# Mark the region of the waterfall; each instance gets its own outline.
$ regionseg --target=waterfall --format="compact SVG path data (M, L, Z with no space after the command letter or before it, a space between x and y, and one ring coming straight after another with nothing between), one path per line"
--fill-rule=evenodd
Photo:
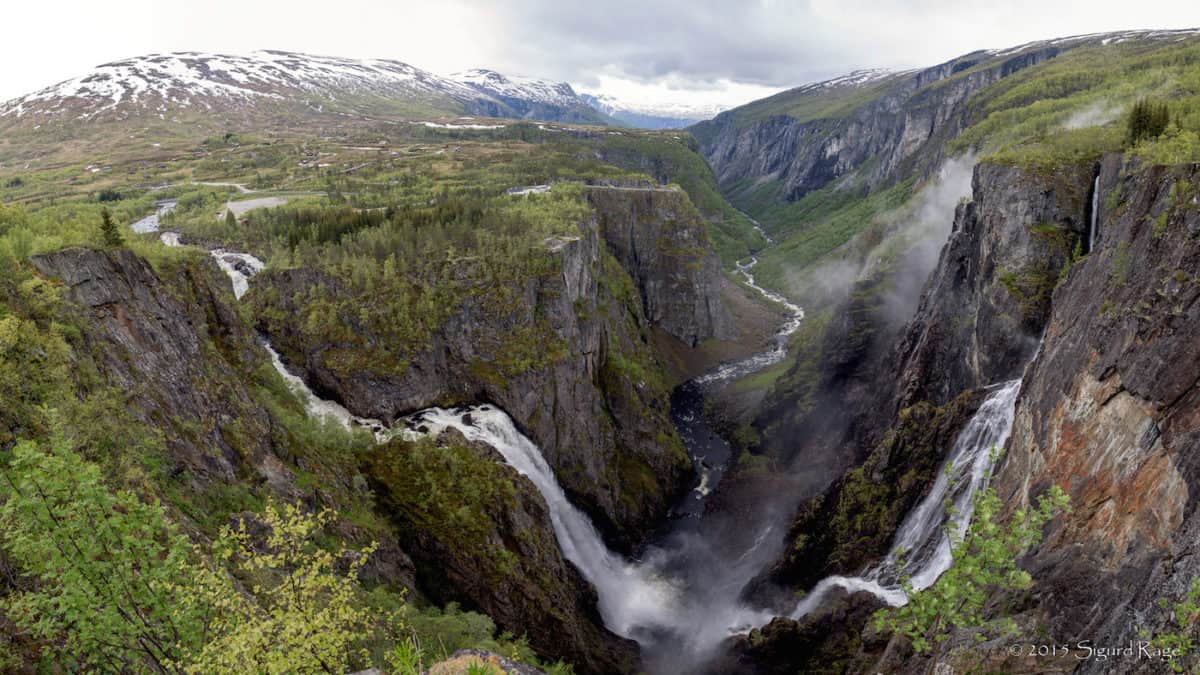
M1088 248L1089 253L1094 250L1097 228L1099 201L1100 177L1098 174L1094 181L1090 217L1089 241Z
M868 591L890 605L899 606L908 601L899 584L900 577L907 576L914 590L922 590L932 585L952 564L952 541L961 540L969 525L974 506L974 497L989 479L994 459L993 448L1003 448L1011 432L1021 380L1017 379L1000 384L986 399L959 435L930 492L906 517L896 535L891 549L884 561L860 577L831 576L819 582L791 614L792 618L799 618L819 607L824 595L833 588L839 587L849 591ZM952 505L951 512L946 509L947 501Z
M789 317L774 335L768 350L747 358L722 365L707 373L692 380L702 388L710 388L719 383L732 381L753 373L782 361L786 356L790 336L798 330L805 315L803 309L780 294L764 288L758 285L751 271L759 262L757 257L752 257L748 263L737 263L736 268L745 280L746 284L768 300L781 305L787 310Z
M509 465L532 481L548 506L554 531L562 552L597 589L601 614L608 628L622 637L631 637L639 627L668 625L679 619L680 589L676 583L655 571L653 566L632 564L608 549L591 521L569 501L537 446L517 430L509 416L493 406L484 405L452 411L438 408L427 409L407 418L410 427L423 428L435 435L448 428L456 429L469 439L487 444L497 450ZM412 437L416 432L404 432Z
M607 627L619 635L630 637L640 630L653 630L677 624L689 614L680 605L682 590L678 581L661 574L654 565L630 563L606 547L599 533L586 515L570 503L537 446L517 430L509 416L493 406L482 405L453 411L436 408L424 410L406 418L401 433L410 438L426 434L435 435L448 428L455 428L470 440L482 442L497 450L509 465L531 480L547 504L553 529L562 552L597 589L600 611ZM265 338L263 342L274 367L293 391L304 401L309 416L333 420L345 427L360 426L372 429L381 442L394 434L381 421L357 417L340 404L319 398L301 379L286 369L277 351ZM248 254L216 249L210 252L232 283L235 296L240 299L248 289L250 279L265 267L262 261ZM178 235L163 242L178 246Z
M264 269L265 263L253 256L245 253L232 252L219 248L210 252L219 266L231 280L235 297L240 300L249 288L249 279Z
M156 202L156 209L154 213L133 223L130 227L135 233L144 234L158 231L162 217L171 212L178 204L177 200L168 199Z

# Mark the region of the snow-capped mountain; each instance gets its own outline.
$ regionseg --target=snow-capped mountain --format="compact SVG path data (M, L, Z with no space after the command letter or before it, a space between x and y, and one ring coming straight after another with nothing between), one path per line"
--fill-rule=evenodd
M529 77L506 75L487 69L473 69L450 76L456 81L480 91L494 96L518 99L534 102L566 106L580 104L580 99L569 83Z
M247 104L266 99L333 99L348 95L417 99L436 105L455 104L470 107L482 97L477 90L395 60L362 60L308 55L277 51L258 51L246 56L188 52L150 55L104 64L86 74L1 105L0 116L55 115L68 114L85 118L124 108L128 111L151 109L159 112L196 106L209 109L230 104Z
M148 114L164 117L190 110L208 113L301 110L311 112L386 113L420 117L448 114L462 114L604 124L612 121L588 107L567 84L529 78L515 78L484 70L469 71L458 78L440 76L396 60L339 58L278 51L260 51L245 55L186 52L148 55L104 64L85 74L0 105L0 123L9 123L124 118Z
M607 124L613 123L602 111L597 111L567 83L531 77L505 75L489 69L474 69L452 75L454 80L490 97L498 99L508 105L522 117L536 119L552 119L556 121Z

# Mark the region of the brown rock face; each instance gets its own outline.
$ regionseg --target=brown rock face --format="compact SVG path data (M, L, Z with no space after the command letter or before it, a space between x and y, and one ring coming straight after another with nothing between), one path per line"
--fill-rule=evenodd
M1200 209L1195 190L1200 173L1195 166L1176 168L1121 166L1120 157L1109 157L1101 170L1099 235L1094 252L1074 267L1056 293L1042 352L1027 374L1007 459L999 473L996 486L1012 509L1026 503L1054 483L1061 486L1072 496L1073 513L1054 522L1047 540L1029 559L1043 618L1055 639L1115 642L1138 638L1138 628L1161 629L1165 616L1155 608L1159 597L1176 602L1200 568L1194 556L1198 529L1196 498L1200 484L1200 343L1195 339L1200 329ZM1083 664L1084 671L1103 671L1103 664Z
M601 235L609 249L632 278L641 296L643 312L649 322L692 347L707 339L730 339L738 335L720 295L722 273L720 263L709 242L703 220L683 191L640 183L619 183L611 185L597 185L589 187L588 198L597 214Z
M262 356L251 333L233 311L231 295L222 291L223 277L208 260L184 267L179 283L168 287L145 261L127 250L103 251L76 248L32 259L40 274L60 280L68 287L68 298L88 314L89 337L94 341L107 382L132 395L132 409L150 426L178 432L187 427L191 433L166 433L164 439L176 461L188 470L196 487L215 482L232 483L244 477L246 457L264 479L276 475L274 457L270 455L270 419L231 372L250 372Z
M897 397L902 406L924 400L940 406L965 389L982 387L1017 376L1035 350L1050 308L1051 294L1081 237L1086 237L1090 172L1086 167L1048 177L1027 173L1017 168L983 163L976 168L973 180L973 201L958 209L952 231L924 293L917 313L896 350L900 362Z

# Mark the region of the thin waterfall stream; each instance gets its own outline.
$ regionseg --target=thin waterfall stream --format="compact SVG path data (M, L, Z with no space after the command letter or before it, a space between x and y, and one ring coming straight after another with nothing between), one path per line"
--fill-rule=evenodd
M1097 233L1097 227L1099 203L1100 177L1098 174L1094 179L1090 213L1088 252L1094 251L1095 242Z

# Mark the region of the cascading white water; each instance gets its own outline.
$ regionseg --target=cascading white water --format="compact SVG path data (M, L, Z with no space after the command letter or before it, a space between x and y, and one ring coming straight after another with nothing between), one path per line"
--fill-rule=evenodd
M606 625L617 634L628 637L640 629L670 626L686 614L679 605L681 590L676 582L657 572L655 566L630 563L608 549L590 519L570 503L537 446L517 430L509 416L493 406L484 405L464 409L458 413L436 408L422 411L406 418L403 433L410 437L426 433L435 435L448 428L455 428L469 439L482 442L496 449L510 466L531 480L547 504L555 534L563 553L597 589L600 609ZM355 416L338 403L319 398L299 377L288 372L278 353L267 340L263 340L272 364L292 390L304 400L309 416L335 420L348 429L355 425L373 429L381 442L393 434L382 422ZM262 261L248 254L217 249L210 252L231 281L235 295L239 300L248 289L250 279L265 267ZM177 234L170 241L167 245L179 245Z
M158 231L162 217L171 212L178 204L178 200L162 200L156 203L156 209L154 213L130 225L130 228L135 232L141 234L151 233Z
M1094 250L1097 228L1099 201L1100 175L1097 175L1094 181L1090 217L1090 222L1088 252Z
M322 399L315 394L301 378L289 372L284 365L279 354L269 342L264 339L263 344L269 355L274 368L282 377L292 391L304 401L308 415L314 418L335 421L348 430L356 427L360 427L372 430L381 441L386 437L387 428L380 420L358 417L336 402Z
M569 501L537 446L517 430L509 416L493 406L485 405L461 409L457 412L436 408L421 411L408 418L409 427L425 427L427 433L435 435L448 428L456 429L470 440L482 442L496 449L513 468L531 480L547 503L554 531L564 556L578 567L585 578L595 586L598 593L600 610L608 628L619 635L630 638L638 627L670 625L679 616L680 588L669 579L656 573L652 566L631 564L608 549L590 520ZM411 435L418 432L402 432Z
M254 256L244 253L232 252L218 248L210 252L219 266L232 281L235 298L240 299L248 291L250 278L264 269L265 263Z
M803 309L780 294L759 286L751 272L752 268L759 263L758 257L752 257L748 263L737 263L736 269L744 278L747 285L772 302L780 304L787 310L789 317L774 335L769 349L748 358L722 365L707 373L694 379L695 383L703 388L709 388L716 384L735 380L782 361L786 357L789 337L798 330L805 316Z
M944 466L929 493L906 517L895 537L893 545L885 560L860 577L831 576L819 582L790 615L799 618L819 607L824 597L832 588L839 587L849 591L868 591L893 607L907 603L907 598L899 583L900 577L907 577L914 590L922 590L932 585L953 563L951 551L953 541L960 540L965 533L973 513L975 495L988 481L994 460L993 448L1003 448L1011 432L1021 380L1017 379L1001 384L989 395L959 435ZM950 512L945 508L948 500L952 506Z

